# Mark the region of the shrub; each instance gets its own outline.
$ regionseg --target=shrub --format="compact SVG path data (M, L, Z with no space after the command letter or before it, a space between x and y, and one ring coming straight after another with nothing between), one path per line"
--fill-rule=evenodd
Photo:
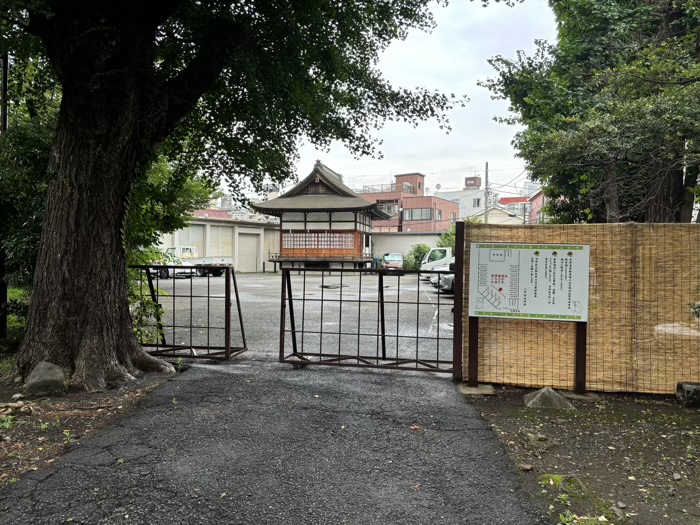
M421 262L424 256L430 251L430 247L425 244L417 244L412 246L410 250L404 259L404 269L409 270L416 270L420 269Z

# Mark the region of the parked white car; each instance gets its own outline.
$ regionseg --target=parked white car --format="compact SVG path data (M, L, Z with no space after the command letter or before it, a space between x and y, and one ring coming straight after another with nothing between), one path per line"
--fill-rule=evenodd
M430 282L433 287L439 288L439 283L441 274L434 273L426 274L424 275L428 276ZM456 261L454 257L446 264L432 267L430 270L433 271L446 271L450 270L450 265Z
M438 291L448 293L454 294L454 278L455 276L453 272L448 274L441 274L439 280Z
M425 274L428 276L431 286L438 288L439 284L440 274L436 273ZM449 271L449 265L442 265L431 268L431 271Z

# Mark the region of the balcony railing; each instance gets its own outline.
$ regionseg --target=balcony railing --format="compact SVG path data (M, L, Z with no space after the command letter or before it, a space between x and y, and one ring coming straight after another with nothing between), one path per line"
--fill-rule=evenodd
M391 184L369 185L364 186L360 189L353 190L357 193L380 193L399 192L415 194L415 188L412 184L408 183L404 183L400 184L393 183Z
M368 252L352 252L326 251L307 249L294 249L292 250L284 250L281 252L269 252L269 260L272 262L277 262L295 260L324 261L324 260L333 261L372 261L372 254Z

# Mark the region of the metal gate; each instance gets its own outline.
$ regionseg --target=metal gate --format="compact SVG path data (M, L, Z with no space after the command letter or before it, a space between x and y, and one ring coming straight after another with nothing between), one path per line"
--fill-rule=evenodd
M461 297L461 279L455 286L454 295L438 291L425 278L450 272L425 272L366 269L307 269L287 268L282 270L280 348L279 361L299 366L314 365L348 366L449 373L461 380L462 359L461 350L461 328L455 329L455 317L461 318L461 301L456 309L453 297ZM457 332L459 344L455 344Z
M233 266L223 267L223 275L214 275L222 270L221 266L202 266L198 269L208 270L206 277L199 277L194 267L157 265L153 266L130 266L130 272L134 272L135 284L130 291L132 306L132 321L141 345L152 355L173 358L193 358L217 360L228 360L246 351L247 347L237 283ZM223 296L220 292L222 279L224 287Z

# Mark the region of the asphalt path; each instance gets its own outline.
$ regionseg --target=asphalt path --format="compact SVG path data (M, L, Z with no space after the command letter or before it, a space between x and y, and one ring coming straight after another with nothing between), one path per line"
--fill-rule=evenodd
M424 524L525 525L551 522L536 513L518 485L518 477L490 428L447 375L318 367L298 369L276 362L279 325L279 275L239 275L239 285L249 351L231 362L217 364L197 363L147 396L139 408L98 434L75 445L49 468L28 474L0 494L0 523L15 524L194 524ZM204 286L206 279L195 278L191 286ZM185 286L185 278L168 284Z

